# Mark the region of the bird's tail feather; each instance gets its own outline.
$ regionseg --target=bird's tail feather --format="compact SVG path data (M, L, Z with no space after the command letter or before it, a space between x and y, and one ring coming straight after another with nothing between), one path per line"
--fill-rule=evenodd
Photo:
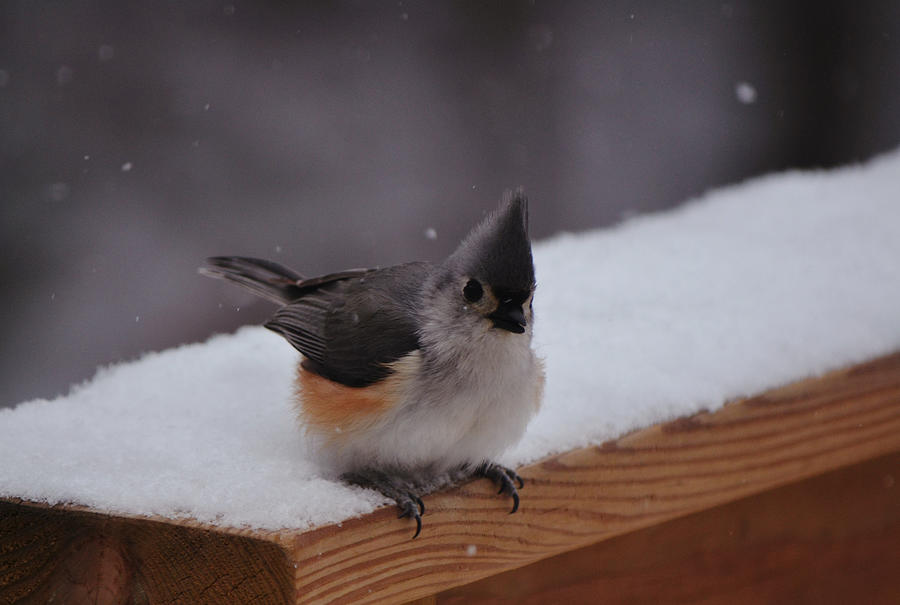
M244 257L223 257L208 257L205 265L199 269L200 273L210 277L228 280L238 284L259 296L276 303L285 304L296 299L301 295L303 290L299 285L304 279L301 275L278 263L261 259Z

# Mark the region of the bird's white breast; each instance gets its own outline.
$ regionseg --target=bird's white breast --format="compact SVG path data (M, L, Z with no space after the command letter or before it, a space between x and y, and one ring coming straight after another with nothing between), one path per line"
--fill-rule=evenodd
M466 463L475 464L494 458L520 439L529 420L538 409L543 389L543 366L530 347L530 335L520 335L498 330L488 330L474 343L469 339L464 345L467 355L453 357L455 364L442 366L437 370L426 368L421 352L412 353L395 366L395 371L403 375L404 386L397 405L350 439L333 440L330 445L324 443L325 453L340 472L368 467L414 471L420 469L442 472ZM457 350L464 344L445 339L442 344L446 351L433 351L437 356Z

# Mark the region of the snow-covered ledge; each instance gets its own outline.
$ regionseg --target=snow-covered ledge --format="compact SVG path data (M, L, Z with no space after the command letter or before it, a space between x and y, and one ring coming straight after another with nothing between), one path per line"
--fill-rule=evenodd
M259 598L276 602L399 601L422 597L586 545L900 450L900 152L835 171L773 175L711 193L672 212L633 218L615 228L559 237L535 245L537 278L535 339L547 366L546 400L522 442L505 460L526 478L520 511L513 516L484 480L428 497L422 535L412 542L412 529L380 495L324 478L309 460L290 405L295 352L277 337L256 326L101 370L94 379L55 401L31 401L0 414L0 598L98 591L110 595L140 595L154 601Z

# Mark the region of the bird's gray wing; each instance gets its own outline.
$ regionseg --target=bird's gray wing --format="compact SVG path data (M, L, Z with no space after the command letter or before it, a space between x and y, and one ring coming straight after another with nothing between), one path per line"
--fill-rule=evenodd
M306 357L304 366L329 379L353 387L366 386L384 378L391 370L385 366L418 348L418 307L421 288L431 269L429 263L410 263L402 265L358 273L350 272L305 280L298 285L305 286L316 279L321 280L315 287L311 287L299 298L281 308L265 325L283 336Z

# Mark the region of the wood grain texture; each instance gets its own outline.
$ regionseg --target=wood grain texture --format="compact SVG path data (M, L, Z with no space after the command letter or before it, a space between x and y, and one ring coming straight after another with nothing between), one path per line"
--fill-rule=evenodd
M432 602L442 605L504 603L519 605L602 603L608 605L701 603L734 605L763 603L820 604L866 603L871 605L900 603L900 468L900 453L882 457L607 540L435 595Z
M267 532L203 526L187 521L114 518L73 507L49 508L7 501L0 512L0 604L25 595L44 595L48 586L110 596L95 602L129 602L294 603L432 601L436 593L566 552L900 450L900 353L818 378L808 380L725 406L714 414L704 413L631 434L609 443L562 454L519 470L526 481L519 513L507 515L509 504L486 479L427 497L422 536L411 541L414 528L410 520L398 520L392 506L357 519L305 532L290 530ZM94 584L82 579L74 570L88 570ZM54 578L67 577L61 586Z
M270 542L236 534L228 534L203 528L189 522L164 522L96 514L75 507L55 508L0 501L0 603L54 603L108 605L123 603L148 604L203 603L289 603L293 601L292 580L294 570L284 551Z

